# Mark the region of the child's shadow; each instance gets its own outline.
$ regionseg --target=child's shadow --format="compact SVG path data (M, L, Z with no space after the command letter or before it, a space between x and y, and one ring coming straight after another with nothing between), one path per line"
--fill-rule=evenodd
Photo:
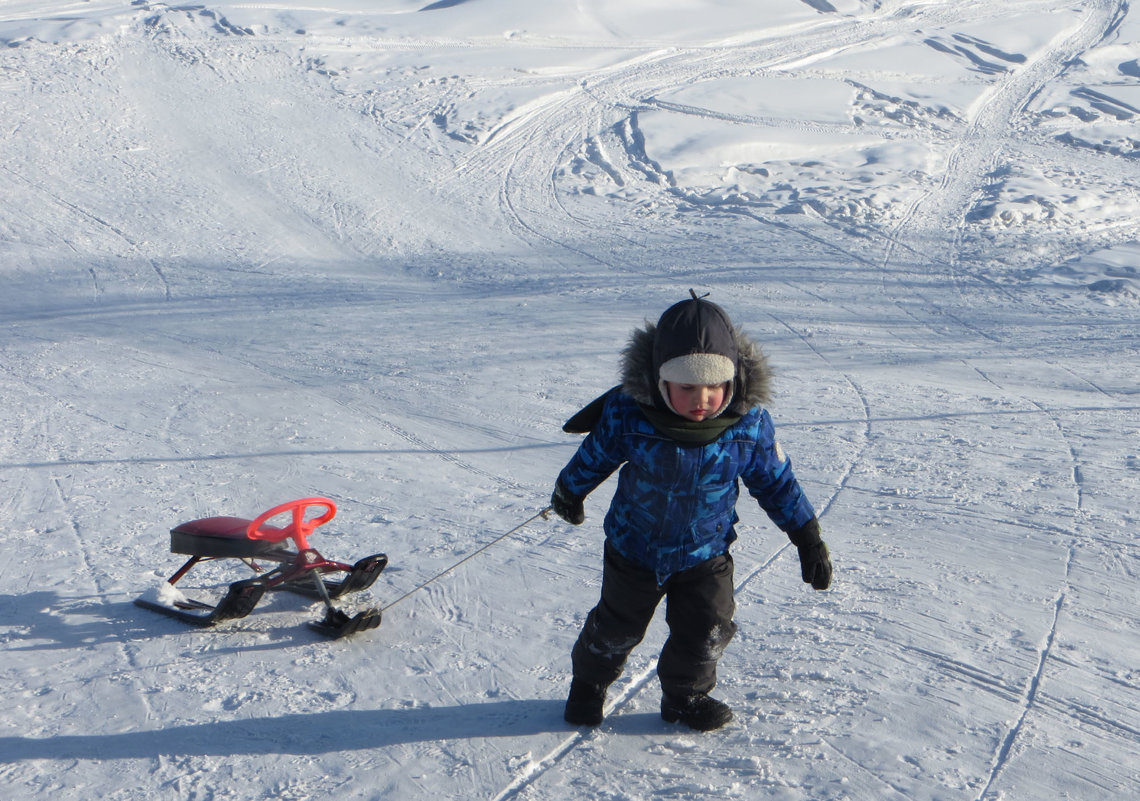
M513 700L444 707L367 710L342 710L173 726L162 729L109 734L61 735L43 738L0 737L0 764L33 759L75 760L80 759L132 759L164 757L290 754L306 755L372 749L418 742L495 737L520 737L572 731L561 718L562 702L558 700Z

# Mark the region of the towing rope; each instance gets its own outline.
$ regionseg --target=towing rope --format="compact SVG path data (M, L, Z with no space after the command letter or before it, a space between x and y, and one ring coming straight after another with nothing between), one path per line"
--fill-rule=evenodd
M385 612L436 581L452 572L476 556L517 532L539 518L546 519L553 508L549 506L477 549L465 557L407 592L387 605L381 607L381 611Z

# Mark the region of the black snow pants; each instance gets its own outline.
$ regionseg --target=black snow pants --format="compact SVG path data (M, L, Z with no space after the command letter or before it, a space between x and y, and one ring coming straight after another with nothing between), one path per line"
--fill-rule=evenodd
M663 585L659 585L655 574L642 568L619 554L606 543L600 602L589 614L572 652L573 676L590 683L608 686L620 676L628 655L642 639L660 601L666 598L666 619L669 635L659 657L657 672L664 694L677 697L710 692L716 684L717 661L736 632L733 572L733 561L730 554L718 556L669 578Z

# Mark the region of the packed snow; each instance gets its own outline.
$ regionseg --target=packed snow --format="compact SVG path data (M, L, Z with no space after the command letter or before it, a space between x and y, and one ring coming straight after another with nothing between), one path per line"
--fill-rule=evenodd
M702 799L1016 801L1126 799L1140 791L1140 134L1140 15L1127 0L378 0L165 3L148 0L0 0L0 405L2 487L0 784L5 798L58 801L188 799ZM737 713L729 727L704 735L661 721L654 665L665 627L657 620L615 687L601 728L576 730L562 721L571 646L598 591L608 482L589 498L584 527L538 516L579 440L560 431L563 420L616 382L619 354L631 330L689 293L708 292L764 347L777 372L772 412L782 444L818 511L836 569L832 590L815 592L801 582L794 549L746 495L735 553L739 633L722 660L717 694ZM385 609L380 628L332 641L310 629L323 605L292 593L271 594L246 618L200 629L134 605L139 597L219 598L227 583L253 575L240 561L214 561L164 588L185 557L169 552L172 526L214 515L253 517L284 500L331 497L340 511L311 541L334 560L387 552L391 564L370 589L338 604Z

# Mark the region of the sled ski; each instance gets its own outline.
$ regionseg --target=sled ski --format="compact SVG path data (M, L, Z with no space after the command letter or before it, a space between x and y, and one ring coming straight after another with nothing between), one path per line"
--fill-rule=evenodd
M336 505L327 498L314 497L296 500L274 507L252 520L235 517L210 517L183 523L171 530L171 552L190 557L167 581L169 598L154 600L144 597L136 600L137 605L195 625L204 627L247 616L267 592L281 589L320 599L325 603L326 615L310 626L327 637L339 638L378 627L382 616L380 608L374 607L351 614L333 606L333 599L370 588L387 565L388 559L384 553L370 555L350 564L327 559L307 543L308 534L335 516ZM238 559L259 575L230 583L222 600L215 605L187 598L173 588L198 563L221 559ZM268 521L286 513L291 514L291 523L281 527L268 525ZM324 512L307 520L308 509L323 506ZM261 562L277 564L267 571Z
M248 615L260 600L266 589L264 580L253 578L232 583L223 599L215 606L191 599L173 601L170 606L143 598L136 599L136 604L198 626L211 626L218 622L240 618Z
M309 627L323 635L334 639L378 627L381 623L382 611L378 608L372 608L358 613L350 617L347 613L335 608L329 608L325 618L318 622L310 622Z

